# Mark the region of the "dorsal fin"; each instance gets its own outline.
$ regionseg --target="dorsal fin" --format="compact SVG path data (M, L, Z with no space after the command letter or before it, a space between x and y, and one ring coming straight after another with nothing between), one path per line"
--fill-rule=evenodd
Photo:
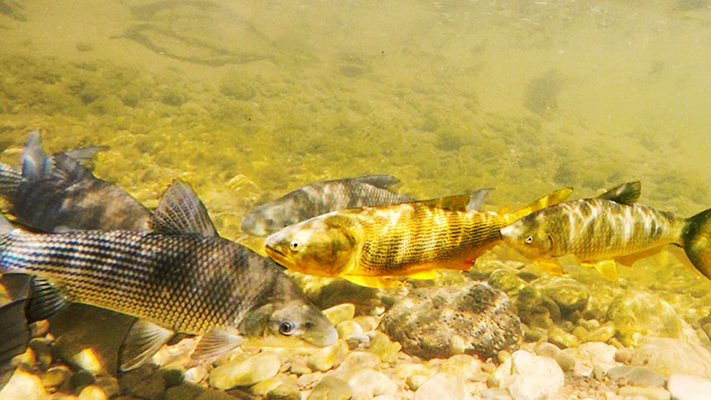
M399 179L392 175L367 175L363 176L352 178L352 181L356 182L365 183L384 189L388 189L400 183Z
M203 203L199 199L195 193L189 185L180 179L175 179L166 190L153 214L150 224L153 231L157 232L171 234L190 233L197 233L207 236L217 236L216 230Z
M70 150L59 154L64 154L69 157L81 163L85 163L90 161L100 152L106 151L109 149L108 146L91 146L93 147L88 147Z
M630 205L637 202L641 194L641 181L633 181L622 184L611 189L597 197L600 199L610 200L621 204Z
M32 180L38 180L46 177L50 168L43 146L41 137L38 130L31 132L29 139L26 143L22 158L22 175L23 179Z
M416 201L413 203L419 203L431 207L435 207L444 209L452 211L466 211L467 207L470 202L471 198L470 194L462 194L460 195L456 195L439 198Z
M71 157L65 153L59 153L52 157L52 177L68 180L81 180L94 178L90 171L85 168L79 161Z
M505 214L505 217L507 221L511 222L524 217L532 213L554 205L557 205L565 201L572 193L573 189L569 187L557 190L543 197L514 212Z

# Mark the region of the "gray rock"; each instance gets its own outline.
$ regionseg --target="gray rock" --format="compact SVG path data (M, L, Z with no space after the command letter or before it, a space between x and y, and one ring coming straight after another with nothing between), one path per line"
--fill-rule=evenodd
M697 376L675 374L670 376L667 383L667 389L670 393L673 400L708 400L711 396L711 381Z
M419 387L415 393L414 400L429 400L433 399L444 400L461 400L466 398L466 391L465 382L462 378L445 373L438 373L428 379Z
M349 385L343 380L330 376L326 376L316 385L307 399L308 400L347 400L351 398L353 394L353 391Z
M493 357L501 350L516 348L522 336L521 324L513 306L504 293L484 283L474 282L468 284L451 287L428 287L415 289L407 296L396 303L386 314L381 321L380 328L394 340L402 344L404 352L426 359L437 358L447 358L453 355L462 353L478 355L482 359Z
M549 357L537 356L526 351L521 350L513 353L512 357L499 366L493 374L492 379L500 388L507 389L514 400L541 400L555 397L563 386L564 382L564 374L557 362Z

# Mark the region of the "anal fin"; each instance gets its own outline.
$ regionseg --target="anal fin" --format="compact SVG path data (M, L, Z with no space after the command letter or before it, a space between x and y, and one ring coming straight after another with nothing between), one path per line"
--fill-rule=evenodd
M352 275L346 275L341 277L347 280L358 285L367 287L376 288L397 288L405 286L400 280L394 278L386 277L371 277Z
M139 367L149 360L155 353L175 335L174 331L145 320L138 319L133 324L129 330L121 346L119 363L121 371L128 371Z
M407 278L417 280L432 280L437 279L441 277L441 274L435 270L428 270L426 271L419 272L409 275L407 275Z
M556 261L550 260L534 260L534 264L545 271L546 273L557 276L563 276L564 274L562 265Z
M619 278L615 260L605 260L594 263L592 262L581 262L581 266L595 268L602 276L609 280L613 281Z

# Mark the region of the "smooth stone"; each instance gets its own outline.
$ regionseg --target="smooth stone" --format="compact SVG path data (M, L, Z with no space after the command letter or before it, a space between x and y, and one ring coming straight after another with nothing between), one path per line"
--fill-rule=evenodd
M537 344L534 350L537 355L555 358L557 354L561 351L560 348L553 344L548 342L544 342Z
M663 338L651 341L634 350L630 364L644 366L654 369L666 376L674 374L680 374L700 376L711 380L711 353L704 347L676 339Z
M47 396L40 378L20 370L17 370L13 375L7 384L0 392L1 398L4 400L43 400Z
M313 372L311 368L307 364L307 360L304 358L299 358L292 361L289 367L289 372L298 376L309 374Z
M165 395L165 400L193 400L206 390L205 388L192 384L183 384L185 385L175 386L170 388L166 390Z
M478 358L468 355L462 354L460 355L455 355L444 361L440 367L440 372L448 373L454 376L458 376L466 380L472 380L474 376L481 372L481 362Z
M492 380L497 383L500 388L507 389L512 398L516 400L537 400L555 397L564 384L564 373L556 361L548 357L538 356L524 350L520 350L513 353L512 357L498 367L492 376Z
M292 384L286 383L277 387L269 392L266 397L266 400L301 400L301 394L298 388Z
M101 388L95 385L89 385L84 388L80 393L77 400L108 400L109 397L107 395Z
M359 369L368 368L377 369L382 363L380 358L375 354L363 351L355 351L348 354L337 369L337 373L345 373Z
M559 327L555 326L549 330L548 335L548 340L552 343L556 345L560 348L575 348L580 346L580 341L572 334L567 332Z
M397 385L387 376L381 372L368 368L356 371L349 376L347 380L348 385L353 389L353 396L357 398L361 396L370 397L382 395L395 394L397 390Z
M308 367L315 371L320 371L324 372L336 367L342 363L348 354L349 350L347 345L344 341L340 340L335 345L322 348L317 350L315 353L308 357L307 364Z
M353 395L353 390L346 382L336 377L326 376L316 385L306 400L349 400Z
M130 394L134 396L149 400L161 400L166 390L165 376L159 372L155 372L130 389Z
M663 387L666 381L665 377L661 374L653 369L642 367L622 365L614 367L607 371L607 376L615 382L622 380L634 386L656 386Z
M579 354L584 358L590 361L593 367L599 370L603 374L613 367L619 365L614 359L617 349L613 346L605 343L595 342L583 343L579 348Z
M635 397L640 396L649 400L670 400L671 398L670 393L666 390L662 388L656 387L628 386L624 386L618 389L618 394L622 396L629 397Z
M577 362L576 358L572 355L565 351L561 351L553 358L559 365L563 371L567 372L573 370Z
M414 391L418 390L424 383L430 379L430 376L426 375L412 375L407 377L405 381L410 389Z
M112 376L107 375L105 376L100 376L96 377L95 386L97 386L103 390L109 398L115 397L121 393L121 390L118 379Z
M355 305L351 303L343 303L323 310L323 313L332 325L335 326L344 321L353 319L355 314Z
M189 369L185 373L184 378L185 382L192 383L200 383L209 375L207 370L204 365L200 365Z
M380 318L374 316L366 315L362 315L354 318L353 320L359 324L364 332L369 332L375 330L378 326L380 322Z
M400 379L406 379L411 376L416 375L423 375L429 377L435 373L434 369L428 365L424 364L410 363L406 363L404 364L399 364L395 366L395 375Z
M481 398L489 400L507 400L512 399L510 395L506 390L498 388L489 388L481 391Z
M444 400L460 400L465 399L467 395L466 391L465 382L462 378L445 373L438 373L431 377L418 388L415 393L414 400L429 400L433 399Z
M257 383L250 387L249 391L256 396L264 397L270 392L275 389L284 384L283 376L278 375L273 378L270 378Z
M632 358L633 352L631 349L627 348L621 348L616 351L614 356L614 360L618 362L625 363L625 364L630 362Z
M360 324L353 320L346 320L348 321L343 321L336 326L339 338L346 340L352 337L357 337L364 336L364 332Z
M239 357L224 364L214 369L209 376L209 382L211 386L217 389L225 390L240 386L248 386L273 377L278 373L282 363L276 354L269 352L263 352L253 356Z
M370 341L368 348L369 351L379 356L383 363L395 363L399 352L402 348L401 344L390 340L388 336L382 332L373 331L368 334Z
M674 374L669 377L667 384L667 389L670 393L673 400L708 400L711 396L711 380L706 379L696 376L678 374Z
M612 300L607 311L607 316L614 324L617 334L623 345L627 347L640 345L639 338L644 336L670 338L679 338L682 334L681 318L670 304L655 294L637 291L633 291L621 295Z
M72 374L68 367L62 366L50 368L42 377L42 383L45 388L52 388L57 387L69 382L71 378Z

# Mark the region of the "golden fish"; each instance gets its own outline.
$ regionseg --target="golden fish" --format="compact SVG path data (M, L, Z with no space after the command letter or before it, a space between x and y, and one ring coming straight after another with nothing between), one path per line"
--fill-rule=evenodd
M501 232L506 243L510 245L548 271L562 274L562 268L555 258L570 255L576 256L583 266L594 267L607 279L614 280L618 277L616 261L628 266L638 259L653 254L669 244L681 245L694 266L706 276L711 278L711 253L709 243L711 231L711 209L688 219L675 217L672 213L661 211L636 203L641 191L641 184L636 181L621 185L596 198L576 200L563 203L532 213L504 228Z
M416 279L433 279L438 276L435 269L469 270L476 258L501 240L500 229L515 220L532 212L563 201L570 195L572 189L563 189L541 199L515 213L505 214L472 210L468 195L450 197L441 199L401 204L331 212L285 228L266 238L266 254L289 270L324 277L341 277L358 284L373 287L389 287L401 285L400 281L392 277L408 277Z

